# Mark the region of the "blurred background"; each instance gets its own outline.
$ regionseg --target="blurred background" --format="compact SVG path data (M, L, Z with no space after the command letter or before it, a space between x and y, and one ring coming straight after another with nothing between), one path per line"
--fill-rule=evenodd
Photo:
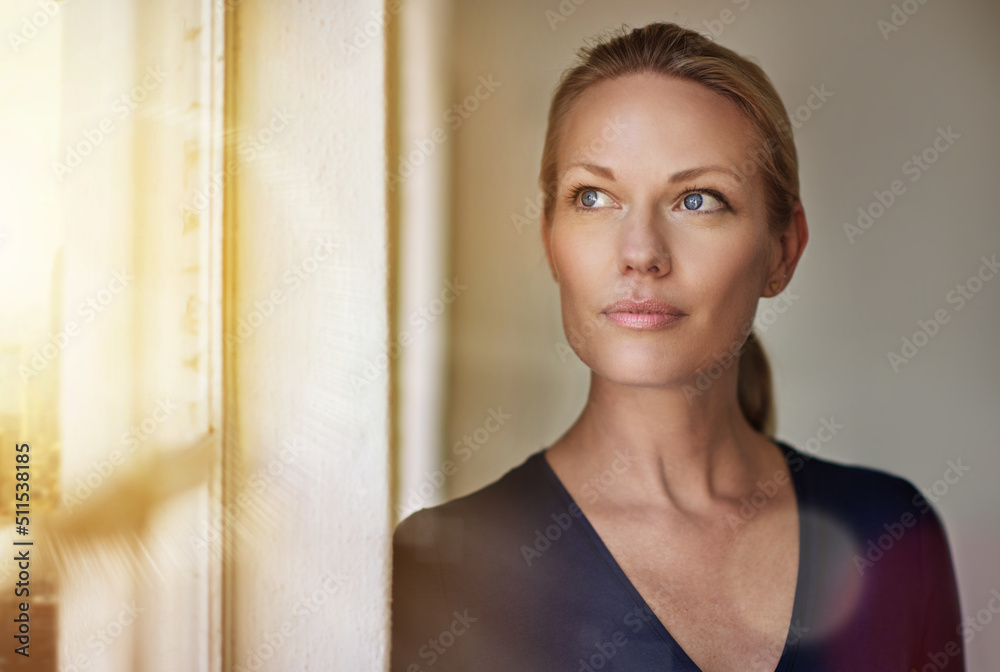
M475 491L559 437L583 407L590 373L567 344L539 233L538 171L550 95L577 50L621 26L673 20L752 58L771 76L792 118L811 238L794 278L778 299L760 301L756 329L770 358L776 393L778 438L829 459L880 468L908 478L935 504L948 530L971 637L966 644L969 671L997 669L1000 645L990 601L1000 586L1000 498L994 485L1000 462L1000 281L995 279L1000 236L993 200L1000 151L997 4L986 0L814 3L779 0L650 1L256 0L10 0L0 15L0 460L0 598L3 670L189 670L385 669L391 532L408 513ZM20 578L12 549L30 548L30 659L14 653L15 587ZM15 514L16 448L30 445L30 509Z

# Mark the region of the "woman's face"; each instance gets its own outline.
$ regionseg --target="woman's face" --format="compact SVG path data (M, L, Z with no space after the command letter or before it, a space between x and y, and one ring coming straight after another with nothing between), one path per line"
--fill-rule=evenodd
M660 75L642 74L600 83L583 93L569 113L558 150L556 200L551 222L542 224L549 264L560 288L564 329L575 352L595 373L621 384L648 386L686 385L716 361L725 368L733 367L768 281L782 278L780 241L768 231L762 175L750 125L733 102L701 85ZM608 309L609 304L628 299L658 301L674 307L681 316L628 314L649 307Z

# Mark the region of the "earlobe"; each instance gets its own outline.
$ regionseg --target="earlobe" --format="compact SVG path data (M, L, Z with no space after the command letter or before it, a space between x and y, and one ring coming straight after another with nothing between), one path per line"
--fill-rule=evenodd
M765 298L772 298L778 294L784 287L785 281L787 278L787 274L783 274L782 278L779 280L773 280L769 283L769 287L771 292L771 296L765 296Z

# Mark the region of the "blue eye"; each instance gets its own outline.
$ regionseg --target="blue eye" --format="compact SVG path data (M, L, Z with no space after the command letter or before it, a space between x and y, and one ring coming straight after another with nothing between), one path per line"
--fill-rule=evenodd
M598 189L590 188L582 185L573 189L568 198L570 204L580 210L589 209L594 210L609 206L613 206L613 202L605 193Z
M721 197L717 197L707 192L703 191L689 194L683 200L684 210L706 213L724 209L727 207Z

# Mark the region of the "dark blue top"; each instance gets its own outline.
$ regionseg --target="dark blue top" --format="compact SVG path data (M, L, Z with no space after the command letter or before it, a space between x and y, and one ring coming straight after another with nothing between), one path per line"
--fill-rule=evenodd
M700 671L646 604L544 458L543 448L487 487L461 498L412 514L397 527L393 538L392 672L450 671L508 672ZM786 644L775 672L964 671L964 655L957 587L946 534L934 508L907 480L881 471L831 462L772 439L785 455L797 497L800 528L800 558L794 604ZM750 499L744 515L751 518L755 502Z

